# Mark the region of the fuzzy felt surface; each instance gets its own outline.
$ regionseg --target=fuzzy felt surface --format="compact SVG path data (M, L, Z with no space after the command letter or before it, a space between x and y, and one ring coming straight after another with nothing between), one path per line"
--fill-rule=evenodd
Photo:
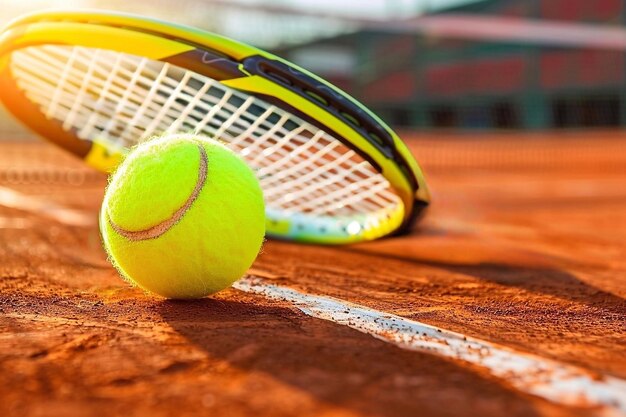
M180 135L154 139L139 146L131 153L112 176L104 198L100 219L100 226L105 247L111 260L125 278L146 290L168 298L199 298L226 288L243 275L255 259L263 242L265 223L263 195L257 179L251 169L235 154L217 142L188 135ZM116 232L113 224L130 231L144 230L171 218L187 201L197 185L201 158L198 146L202 146L206 154L206 177L197 196L181 217L166 231L156 238L130 239Z

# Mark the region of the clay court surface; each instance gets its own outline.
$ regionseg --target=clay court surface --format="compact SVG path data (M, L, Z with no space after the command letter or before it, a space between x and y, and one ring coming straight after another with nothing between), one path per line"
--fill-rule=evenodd
M225 416L563 416L620 415L619 407L576 398L566 402L550 400L518 388L512 378L497 376L484 367L422 351L407 350L335 322L307 316L296 304L233 288L198 302L167 301L149 296L123 282L108 262L100 245L97 216L106 179L44 142L8 137L0 146L0 416L91 416L102 415L151 416L198 415ZM346 247L321 247L268 240L250 275L275 285L346 301L580 368L596 381L626 379L626 142L625 133L564 134L404 135L426 171L435 201L425 219L408 235Z

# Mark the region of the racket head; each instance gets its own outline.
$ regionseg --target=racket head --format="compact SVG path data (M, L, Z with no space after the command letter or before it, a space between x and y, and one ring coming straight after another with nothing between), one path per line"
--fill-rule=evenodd
M0 100L21 121L40 135L82 158L89 164L103 171L112 170L134 143L167 131L193 131L216 138L240 153L257 173L266 194L268 213L268 236L317 243L351 243L406 231L423 212L430 199L422 171L406 146L390 128L360 103L324 80L280 58L258 49L206 31L137 16L109 12L56 11L28 15L9 24L0 36ZM149 107L143 106L153 88L150 84L164 86L151 100ZM150 116L160 116L158 123L149 123ZM90 130L85 127L91 123L99 126ZM212 113L215 120L203 120ZM116 127L116 121L127 126ZM169 109L160 113L158 107Z

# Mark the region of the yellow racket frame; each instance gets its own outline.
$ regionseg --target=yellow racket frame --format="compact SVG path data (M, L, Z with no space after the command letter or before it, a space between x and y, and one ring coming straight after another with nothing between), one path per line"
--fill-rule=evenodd
M47 119L36 104L32 103L17 86L9 67L11 52L26 47L49 44L72 45L116 51L164 61L183 54L209 50L237 62L242 76L220 80L225 85L252 95L273 98L315 121L373 164L389 182L403 202L404 208L390 215L390 223L374 228L356 240L368 240L390 233L406 230L430 202L430 195L421 169L402 140L380 119L352 97L311 73L267 52L216 34L190 27L132 15L108 12L80 11L54 11L27 15L10 23L0 35L0 99L15 116L34 131L84 159L90 165L102 171L110 171L118 164L125 149L113 150L94 141L85 141L64 130L58 121ZM351 123L333 113L315 101L259 74L250 73L243 63L253 56L282 64L327 88L359 112L377 123L389 139L387 146L390 152L385 152ZM288 236L289 222L276 222L272 225L268 224L268 231L279 236ZM332 242L305 235L301 240L318 241L325 243L349 243L345 238Z

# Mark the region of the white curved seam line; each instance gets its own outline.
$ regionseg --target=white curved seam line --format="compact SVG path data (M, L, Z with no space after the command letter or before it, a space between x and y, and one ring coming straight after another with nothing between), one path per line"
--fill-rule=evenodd
M116 233L131 241L138 241L155 239L161 236L171 229L175 225L184 218L185 214L189 211L199 196L206 182L208 171L208 155L202 144L196 144L199 151L199 159L198 176L194 188L185 202L168 218L155 225L145 229L139 230L129 230L125 229L114 222L107 211L107 219L110 225Z

